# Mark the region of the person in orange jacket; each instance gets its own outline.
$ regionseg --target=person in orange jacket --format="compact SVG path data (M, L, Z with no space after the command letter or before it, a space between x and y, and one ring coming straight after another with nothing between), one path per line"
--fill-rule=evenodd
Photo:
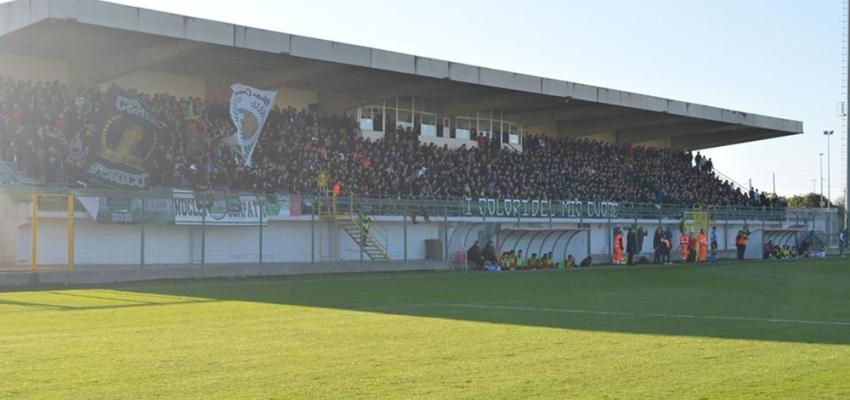
M689 238L685 232L681 230L680 239L680 249L682 260L682 262L687 262L688 258Z
M688 262L696 262L698 254L697 253L697 239L695 235L691 232L689 236L688 251Z
M613 264L621 264L624 247L623 242L623 237L622 233L618 227L615 231L613 247Z
M698 262L705 262L707 258L708 241L705 232L702 228L698 236L699 247L698 254L699 252Z

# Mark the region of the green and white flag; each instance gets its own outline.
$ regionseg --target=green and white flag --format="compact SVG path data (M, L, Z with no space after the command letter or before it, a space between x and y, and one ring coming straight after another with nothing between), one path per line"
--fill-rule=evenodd
M231 87L232 93L230 104L230 112L231 118L237 130L235 134L225 139L225 142L238 148L242 157L244 165L251 166L251 158L258 141L267 118L273 106L277 92L261 90L240 84L235 84Z

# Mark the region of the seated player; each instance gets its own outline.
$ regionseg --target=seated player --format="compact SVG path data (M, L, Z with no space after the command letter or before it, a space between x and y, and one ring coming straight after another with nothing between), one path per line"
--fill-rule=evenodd
M539 269L540 267L540 260L537 255L536 253L532 253L532 254L528 261L528 268L531 269Z
M556 267L553 254L554 253L550 252L546 254L545 259L545 268L548 269L553 269Z
M568 269L576 267L575 260L575 259L572 254L569 254L565 259L561 265L561 269Z
M519 259L519 258L514 251L515 250L511 250L509 253L509 257L510 267L511 270L516 270L520 267L518 265Z
M522 255L522 250L517 250L516 259L516 269L526 269L528 266L528 261Z

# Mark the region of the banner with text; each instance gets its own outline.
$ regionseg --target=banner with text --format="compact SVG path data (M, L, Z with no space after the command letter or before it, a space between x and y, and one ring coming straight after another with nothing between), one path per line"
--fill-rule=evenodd
M101 119L99 138L99 147L96 157L82 167L79 178L89 183L98 184L113 188L136 190L149 188L150 180L147 164L155 149L159 132L169 127L150 111L142 101L131 96L114 84L106 93Z
M174 224L174 216L171 198L148 198L144 199L138 198L104 196L102 197L78 197L78 199L88 213L96 222L106 224L139 224L143 222L147 224Z
M175 223L179 225L227 225L234 226L265 225L269 222L264 203L266 199L252 195L207 196L203 194L196 194L191 191L175 190L173 198L173 208Z
M519 217L542 218L617 218L619 209L619 203L613 202L586 202L575 200L540 200L518 199L501 199L481 198L477 199L467 198L463 204L466 216L497 217Z

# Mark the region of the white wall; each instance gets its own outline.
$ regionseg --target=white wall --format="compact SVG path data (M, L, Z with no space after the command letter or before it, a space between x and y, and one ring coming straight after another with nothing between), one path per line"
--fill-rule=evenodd
M205 236L205 263L253 263L259 261L259 229L254 226L208 226L203 229L199 226L147 225L145 229L145 264L196 264L201 262L202 237ZM84 213L78 211L75 221L75 263L80 264L139 264L141 255L141 227L137 225L112 225L95 223ZM315 253L315 260L320 260L323 251L326 256L333 247L329 240L330 222L316 220L313 231L308 217L299 220L273 221L263 228L263 262L298 262L311 261L311 248ZM67 259L67 236L65 219L56 215L44 214L39 217L38 238L38 263L46 265L64 264ZM441 239L442 224L415 224L407 223L408 259L425 259L424 239ZM400 222L376 222L372 226L373 233L386 229L388 240L388 251L391 258L400 260L404 258L404 224ZM21 264L29 264L31 225L25 221L17 227L16 244L16 261ZM360 260L360 248L341 230L336 237L340 260ZM311 242L311 230L316 240L315 248Z
M360 249L342 230L333 235L333 222L314 220L313 230L308 216L284 221L271 221L263 229L263 262L311 262L311 248L317 262L332 254L334 236L340 260L360 260ZM140 225L114 225L98 224L91 220L86 213L78 212L75 221L75 248L77 264L136 264L140 263L141 229ZM145 229L145 264L198 264L201 260L202 230L200 226L148 225ZM257 227L245 226L206 226L206 263L254 263L259 261L259 231ZM39 263L49 265L64 264L66 260L66 225L61 213L46 213L40 217L38 237L39 243ZM425 239L437 239L446 244L443 234L444 224L441 219L428 223L421 220L419 224L407 223L407 255L409 260L421 260L425 258ZM591 227L591 253L597 263L610 261L612 228L617 227L629 227L635 220L613 220L609 226L608 220L585 220ZM485 224L475 225L471 234L466 235L472 225L482 220L475 218L449 218L449 257L453 258L456 251L465 251L477 238L477 231L488 228ZM404 258L404 224L401 219L376 217L372 230L376 232L387 230L389 256L396 261ZM543 244L544 252L554 250L556 259L563 258L565 252L582 259L587 253L586 233L579 233L566 249L562 241L556 247L553 236ZM28 265L30 256L30 226L28 220L23 220L17 228L15 261ZM745 225L743 221L719 222L715 224L720 235L720 249L734 250L734 235ZM492 220L502 231L512 229L549 229L549 224L543 220L517 222L510 219ZM645 239L641 253L652 259L652 236L658 224L658 220L639 220L636 225L645 227L649 234ZM533 241L529 235L516 244L521 249L531 248L530 252L538 252L544 234ZM670 229L674 236L674 258L678 252L678 221L662 221L662 226ZM551 229L577 228L579 220L554 220ZM750 230L757 231L763 227L760 223L750 225ZM502 250L510 250L515 244L506 242ZM766 228L780 228L782 223L771 223ZM761 245L752 240L751 246Z
M443 147L445 144L450 149L456 149L461 147L465 145L467 149L468 148L475 148L478 146L478 142L474 140L457 139L441 137L435 137L423 136L419 135L419 142L424 145L433 144L438 147Z

